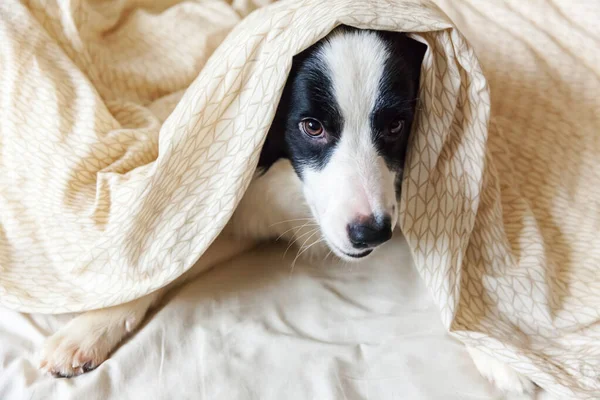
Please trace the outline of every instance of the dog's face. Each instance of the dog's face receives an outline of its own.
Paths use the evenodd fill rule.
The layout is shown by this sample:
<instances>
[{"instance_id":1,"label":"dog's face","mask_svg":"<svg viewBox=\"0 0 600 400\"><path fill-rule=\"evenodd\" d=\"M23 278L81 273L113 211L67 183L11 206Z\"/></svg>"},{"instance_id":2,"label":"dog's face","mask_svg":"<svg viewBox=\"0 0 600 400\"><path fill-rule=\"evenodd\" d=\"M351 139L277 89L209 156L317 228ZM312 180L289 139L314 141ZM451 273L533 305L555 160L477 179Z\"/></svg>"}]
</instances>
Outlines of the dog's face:
<instances>
[{"instance_id":1,"label":"dog's face","mask_svg":"<svg viewBox=\"0 0 600 400\"><path fill-rule=\"evenodd\" d=\"M305 197L328 245L335 254L347 261L367 256L376 247L391 238L398 214L397 201L408 139L415 113L421 63L426 47L402 34L365 31L342 27L296 57L273 123L265 144L259 165L265 169L280 157L289 158L302 183Z\"/></svg>"}]
</instances>

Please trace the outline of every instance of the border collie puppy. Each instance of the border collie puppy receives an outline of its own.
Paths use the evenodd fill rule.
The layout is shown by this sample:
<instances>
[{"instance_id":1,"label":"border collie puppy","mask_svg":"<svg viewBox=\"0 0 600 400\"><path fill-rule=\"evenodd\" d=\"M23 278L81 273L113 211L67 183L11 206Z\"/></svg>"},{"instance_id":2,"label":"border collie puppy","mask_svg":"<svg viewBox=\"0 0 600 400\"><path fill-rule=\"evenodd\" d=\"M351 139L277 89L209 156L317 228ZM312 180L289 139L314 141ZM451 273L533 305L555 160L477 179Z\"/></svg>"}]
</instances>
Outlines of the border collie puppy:
<instances>
[{"instance_id":1,"label":"border collie puppy","mask_svg":"<svg viewBox=\"0 0 600 400\"><path fill-rule=\"evenodd\" d=\"M250 236L267 239L275 234L297 238L314 230L314 237L304 237L305 246L322 243L340 258L350 261L366 257L378 246L391 238L398 218L397 205L408 138L414 117L419 85L420 67L426 46L401 34L363 31L342 27L296 57L259 161L258 178L254 180L234 216L231 224L234 229L245 229ZM311 227L294 229L298 221L308 217L318 225L318 232ZM325 246L313 246L316 252Z\"/></svg>"},{"instance_id":2,"label":"border collie puppy","mask_svg":"<svg viewBox=\"0 0 600 400\"><path fill-rule=\"evenodd\" d=\"M349 261L361 260L391 238L398 218L398 200L407 144L416 110L421 64L427 47L401 33L379 32L340 27L316 44L296 56L273 122L262 150L256 175L225 230L193 267L172 285L126 304L84 313L76 317L47 340L42 353L40 367L57 377L72 377L96 368L125 337L139 326L150 307L158 301L167 290L226 258L235 249L241 251L257 241L283 237L303 243L300 253L308 249L310 253L330 251L340 258Z\"/></svg>"}]
</instances>

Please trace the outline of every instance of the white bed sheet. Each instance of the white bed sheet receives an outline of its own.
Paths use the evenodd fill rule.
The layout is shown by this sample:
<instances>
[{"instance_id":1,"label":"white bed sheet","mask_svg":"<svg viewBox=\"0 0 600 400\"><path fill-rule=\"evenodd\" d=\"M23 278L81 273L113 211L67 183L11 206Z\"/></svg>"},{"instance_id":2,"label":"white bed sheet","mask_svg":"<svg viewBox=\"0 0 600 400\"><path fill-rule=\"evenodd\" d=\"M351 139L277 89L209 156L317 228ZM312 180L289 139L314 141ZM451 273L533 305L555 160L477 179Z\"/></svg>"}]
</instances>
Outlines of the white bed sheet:
<instances>
[{"instance_id":1,"label":"white bed sheet","mask_svg":"<svg viewBox=\"0 0 600 400\"><path fill-rule=\"evenodd\" d=\"M189 399L372 399L376 400L399 399L491 399L500 398L475 369L463 346L445 334L438 312L410 260L403 257L404 241L399 236L372 258L358 265L344 265L331 261L320 267L298 261L292 271L293 249L282 259L286 246L265 246L214 269L180 290L129 340L95 371L74 379L55 379L42 375L36 368L36 353L45 338L67 320L68 316L27 315L0 309L0 399Z\"/></svg>"}]
</instances>

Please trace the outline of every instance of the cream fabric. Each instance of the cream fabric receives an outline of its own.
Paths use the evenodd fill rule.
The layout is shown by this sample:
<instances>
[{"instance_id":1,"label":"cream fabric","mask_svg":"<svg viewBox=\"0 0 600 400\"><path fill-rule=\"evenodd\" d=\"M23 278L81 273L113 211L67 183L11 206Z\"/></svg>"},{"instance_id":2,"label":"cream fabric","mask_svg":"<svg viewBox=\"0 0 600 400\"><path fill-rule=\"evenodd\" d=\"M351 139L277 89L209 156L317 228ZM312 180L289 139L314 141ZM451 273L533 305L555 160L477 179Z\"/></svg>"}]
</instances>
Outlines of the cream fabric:
<instances>
[{"instance_id":1,"label":"cream fabric","mask_svg":"<svg viewBox=\"0 0 600 400\"><path fill-rule=\"evenodd\" d=\"M484 6L477 0L439 0L439 4L474 45L491 88L493 117L489 138L488 167L479 211L460 277L460 305L451 326L459 339L486 348L545 387L569 397L600 399L600 27L600 2L559 0L489 2ZM425 273L428 281L439 275Z\"/></svg>"},{"instance_id":2,"label":"cream fabric","mask_svg":"<svg viewBox=\"0 0 600 400\"><path fill-rule=\"evenodd\" d=\"M286 243L262 247L213 269L179 291L130 339L97 369L74 379L54 379L37 370L36 354L46 337L69 320L66 315L26 314L0 309L0 399L5 400L146 400L252 400L400 400L499 400L503 399L477 371L464 347L446 334L437 308L406 253L406 243L397 237L361 265L348 266L328 258L324 264L314 265L298 260L291 272L290 266L296 254L291 249L283 259Z\"/></svg>"},{"instance_id":3,"label":"cream fabric","mask_svg":"<svg viewBox=\"0 0 600 400\"><path fill-rule=\"evenodd\" d=\"M600 393L600 255L598 95L599 91L598 33L592 20L599 7L587 3L567 10L567 3L551 3L534 17L526 17L539 9L508 2L503 7L462 3L480 24L469 27L480 44L493 85L495 119L490 123L488 87L472 49L444 15L428 3L331 0L284 1L265 8L238 22L247 9L238 1L238 11L224 1L121 3L119 8L83 1L1 3L2 81L0 188L1 213L0 304L17 310L53 313L89 309L127 301L164 285L190 267L223 227L247 186L293 56L341 23L367 28L409 31L430 46L424 61L420 113L411 145L403 189L401 223L419 270L441 310L443 322L459 339L496 355L553 392L593 399ZM194 78L180 101L177 92L186 88ZM160 121L176 105L166 122ZM223 42L225 32L237 26Z\"/></svg>"}]
</instances>

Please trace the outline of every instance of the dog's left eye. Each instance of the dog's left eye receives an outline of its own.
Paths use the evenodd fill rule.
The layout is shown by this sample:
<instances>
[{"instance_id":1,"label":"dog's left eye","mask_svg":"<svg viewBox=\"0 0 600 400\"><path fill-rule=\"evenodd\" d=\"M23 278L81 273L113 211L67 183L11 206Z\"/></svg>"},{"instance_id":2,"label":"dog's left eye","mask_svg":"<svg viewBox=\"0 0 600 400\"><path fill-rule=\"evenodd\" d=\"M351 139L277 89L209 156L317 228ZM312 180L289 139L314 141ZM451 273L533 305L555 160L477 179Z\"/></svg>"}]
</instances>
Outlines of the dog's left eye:
<instances>
[{"instance_id":1,"label":"dog's left eye","mask_svg":"<svg viewBox=\"0 0 600 400\"><path fill-rule=\"evenodd\" d=\"M312 118L308 118L300 121L300 128L303 132L309 136L314 137L319 137L323 135L324 131L323 125L317 120Z\"/></svg>"},{"instance_id":2,"label":"dog's left eye","mask_svg":"<svg viewBox=\"0 0 600 400\"><path fill-rule=\"evenodd\" d=\"M403 131L404 127L404 120L395 120L389 124L388 129L390 133L395 135L400 133Z\"/></svg>"}]
</instances>

